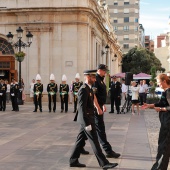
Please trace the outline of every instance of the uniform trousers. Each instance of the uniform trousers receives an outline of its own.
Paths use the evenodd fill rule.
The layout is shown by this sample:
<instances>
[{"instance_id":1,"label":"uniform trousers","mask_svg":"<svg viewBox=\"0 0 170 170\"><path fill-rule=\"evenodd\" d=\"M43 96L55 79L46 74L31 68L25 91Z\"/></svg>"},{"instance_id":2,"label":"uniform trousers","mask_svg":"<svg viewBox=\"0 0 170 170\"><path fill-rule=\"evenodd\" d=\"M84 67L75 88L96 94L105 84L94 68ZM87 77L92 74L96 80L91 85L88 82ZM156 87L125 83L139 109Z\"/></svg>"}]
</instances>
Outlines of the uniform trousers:
<instances>
[{"instance_id":1,"label":"uniform trousers","mask_svg":"<svg viewBox=\"0 0 170 170\"><path fill-rule=\"evenodd\" d=\"M107 138L105 130L104 115L98 115L97 111L95 108L95 112L94 116L95 120L95 125L99 141L106 153L107 154L111 154L113 152L112 148L110 144L107 140ZM104 105L101 105L99 103L101 110L103 106Z\"/></svg>"},{"instance_id":2,"label":"uniform trousers","mask_svg":"<svg viewBox=\"0 0 170 170\"><path fill-rule=\"evenodd\" d=\"M77 100L77 95L74 95L74 111L78 110L77 109L77 102L78 98Z\"/></svg>"},{"instance_id":3,"label":"uniform trousers","mask_svg":"<svg viewBox=\"0 0 170 170\"><path fill-rule=\"evenodd\" d=\"M68 94L64 94L66 95L60 95L61 103L61 109L63 112L64 108L64 103L65 105L65 112L69 111L68 110Z\"/></svg>"},{"instance_id":4,"label":"uniform trousers","mask_svg":"<svg viewBox=\"0 0 170 170\"><path fill-rule=\"evenodd\" d=\"M97 132L96 134L95 124L93 123L90 125L92 126L92 130L90 131L86 131L83 126L82 128L81 126L80 131L77 137L76 143L70 158L70 164L73 164L78 162L78 158L80 157L80 152L85 144L85 140L83 140L87 137L90 143L94 153L97 159L99 164L101 167L109 163L109 162L106 158L104 154L102 152L100 145L98 141Z\"/></svg>"},{"instance_id":5,"label":"uniform trousers","mask_svg":"<svg viewBox=\"0 0 170 170\"><path fill-rule=\"evenodd\" d=\"M34 99L35 111L37 111L38 107L39 104L39 110L42 111L42 95L40 93L38 96L34 94Z\"/></svg>"},{"instance_id":6,"label":"uniform trousers","mask_svg":"<svg viewBox=\"0 0 170 170\"><path fill-rule=\"evenodd\" d=\"M56 109L56 94L52 95L48 94L48 103L49 111L51 111L51 104L53 101L53 111L57 110Z\"/></svg>"},{"instance_id":7,"label":"uniform trousers","mask_svg":"<svg viewBox=\"0 0 170 170\"><path fill-rule=\"evenodd\" d=\"M2 94L4 95L0 96L0 110L1 110L5 111L6 107L6 94Z\"/></svg>"},{"instance_id":8,"label":"uniform trousers","mask_svg":"<svg viewBox=\"0 0 170 170\"><path fill-rule=\"evenodd\" d=\"M159 134L158 145L158 152L156 157L156 161L151 170L167 170L170 156L170 117L169 112L163 112L159 113L161 114L160 116L161 126Z\"/></svg>"},{"instance_id":9,"label":"uniform trousers","mask_svg":"<svg viewBox=\"0 0 170 170\"><path fill-rule=\"evenodd\" d=\"M19 109L17 101L17 96L11 96L12 107L14 111L19 111Z\"/></svg>"},{"instance_id":10,"label":"uniform trousers","mask_svg":"<svg viewBox=\"0 0 170 170\"><path fill-rule=\"evenodd\" d=\"M114 104L115 104L117 112L119 113L120 111L120 97L111 95L111 99L110 97L111 103L111 111L114 112Z\"/></svg>"}]
</instances>

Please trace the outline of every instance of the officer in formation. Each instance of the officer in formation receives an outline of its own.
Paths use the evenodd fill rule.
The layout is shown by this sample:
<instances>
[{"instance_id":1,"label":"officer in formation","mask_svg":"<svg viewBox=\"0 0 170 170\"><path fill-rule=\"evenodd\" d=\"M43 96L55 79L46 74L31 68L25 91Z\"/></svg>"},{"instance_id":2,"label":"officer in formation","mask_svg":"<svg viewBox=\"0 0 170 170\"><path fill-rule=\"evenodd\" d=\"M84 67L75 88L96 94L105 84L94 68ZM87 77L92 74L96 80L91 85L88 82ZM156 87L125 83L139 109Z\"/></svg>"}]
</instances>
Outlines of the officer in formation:
<instances>
[{"instance_id":1,"label":"officer in formation","mask_svg":"<svg viewBox=\"0 0 170 170\"><path fill-rule=\"evenodd\" d=\"M39 109L41 113L42 111L42 99L43 85L41 82L41 76L38 74L37 73L36 79L37 83L34 84L34 90L33 88L34 94L34 102L35 108L33 112L37 112L38 106L39 104Z\"/></svg>"},{"instance_id":2,"label":"officer in formation","mask_svg":"<svg viewBox=\"0 0 170 170\"><path fill-rule=\"evenodd\" d=\"M0 83L0 111L3 111L1 110L5 111L6 109L6 97L7 85L5 83L3 79L2 79Z\"/></svg>"},{"instance_id":3,"label":"officer in formation","mask_svg":"<svg viewBox=\"0 0 170 170\"><path fill-rule=\"evenodd\" d=\"M115 75L114 77L113 75L112 80L110 84L110 90L111 94L110 98L111 102L111 111L108 113L114 113L114 104L115 104L117 112L118 115L120 112L121 96L122 91L121 88L121 83L117 81L117 77Z\"/></svg>"},{"instance_id":4,"label":"officer in formation","mask_svg":"<svg viewBox=\"0 0 170 170\"><path fill-rule=\"evenodd\" d=\"M55 82L55 77L52 73L50 76L50 82L47 86L48 98L48 102L49 112L51 112L51 104L53 101L53 112L57 111L56 110L56 96L58 89L57 84Z\"/></svg>"},{"instance_id":5,"label":"officer in formation","mask_svg":"<svg viewBox=\"0 0 170 170\"><path fill-rule=\"evenodd\" d=\"M75 82L73 83L72 90L74 97L74 112L72 113L76 113L77 109L77 95L78 91L83 83L84 82L79 82L80 78L80 76L78 72L75 77Z\"/></svg>"},{"instance_id":6,"label":"officer in formation","mask_svg":"<svg viewBox=\"0 0 170 170\"><path fill-rule=\"evenodd\" d=\"M81 87L78 92L78 101L79 107L74 120L81 124L80 130L72 153L70 157L70 167L86 167L86 165L84 164L79 163L80 152L84 146L85 142L84 138L88 138L89 141L92 147L94 153L98 161L99 165L100 166L104 169L111 169L117 166L119 164L115 163L111 163L108 161L103 153L99 143L97 134L95 121L94 114L94 96L93 92L92 87L96 79L96 70L86 70L88 71L84 71L85 78L85 82Z\"/></svg>"},{"instance_id":7,"label":"officer in formation","mask_svg":"<svg viewBox=\"0 0 170 170\"><path fill-rule=\"evenodd\" d=\"M12 105L12 111L19 111L19 108L17 100L18 98L19 90L19 86L17 82L16 83L15 79L12 79L12 82L10 88L10 93Z\"/></svg>"},{"instance_id":8,"label":"officer in formation","mask_svg":"<svg viewBox=\"0 0 170 170\"><path fill-rule=\"evenodd\" d=\"M64 104L65 106L65 113L67 113L68 109L68 100L69 86L70 85L66 84L67 78L65 74L62 76L62 84L61 82L59 90L61 102L61 112L63 112L64 108Z\"/></svg>"}]
</instances>

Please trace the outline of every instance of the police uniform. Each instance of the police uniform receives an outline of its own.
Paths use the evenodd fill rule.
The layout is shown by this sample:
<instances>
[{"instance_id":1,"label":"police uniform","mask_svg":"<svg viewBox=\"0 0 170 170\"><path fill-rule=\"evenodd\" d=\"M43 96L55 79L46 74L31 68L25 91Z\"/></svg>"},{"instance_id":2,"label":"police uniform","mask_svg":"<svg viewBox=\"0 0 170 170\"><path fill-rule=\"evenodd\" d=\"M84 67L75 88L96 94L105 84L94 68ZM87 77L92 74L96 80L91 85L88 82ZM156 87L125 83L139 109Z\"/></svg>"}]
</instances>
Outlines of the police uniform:
<instances>
[{"instance_id":1,"label":"police uniform","mask_svg":"<svg viewBox=\"0 0 170 170\"><path fill-rule=\"evenodd\" d=\"M121 83L117 81L116 80L116 77L114 76L111 78L115 79L114 81L111 81L110 86L110 92L111 96L110 94L111 106L111 111L108 113L114 113L114 103L117 111L117 114L121 113L120 112L121 96L122 91L121 88Z\"/></svg>"},{"instance_id":2,"label":"police uniform","mask_svg":"<svg viewBox=\"0 0 170 170\"><path fill-rule=\"evenodd\" d=\"M14 81L11 85L10 87L10 91L12 106L13 110L11 111L19 111L19 109L18 102L17 102L19 90L19 86L16 82L15 79Z\"/></svg>"},{"instance_id":3,"label":"police uniform","mask_svg":"<svg viewBox=\"0 0 170 170\"><path fill-rule=\"evenodd\" d=\"M57 84L53 81L55 81L55 78L53 74L51 74L50 77L51 84L50 82L47 86L48 98L48 102L49 112L51 112L51 104L53 101L53 112L57 111L56 110L56 96L58 89Z\"/></svg>"},{"instance_id":4,"label":"police uniform","mask_svg":"<svg viewBox=\"0 0 170 170\"><path fill-rule=\"evenodd\" d=\"M68 97L69 89L69 85L65 83L67 80L67 79L66 75L63 75L62 78L62 84L60 84L59 93L60 93L61 105L61 112L63 112L64 108L64 103L65 105L65 112L69 111L68 110Z\"/></svg>"},{"instance_id":5,"label":"police uniform","mask_svg":"<svg viewBox=\"0 0 170 170\"><path fill-rule=\"evenodd\" d=\"M105 151L107 155L107 157L117 158L121 155L120 154L113 151L111 146L109 142L108 143L107 138L105 130L104 115L99 115L96 109L95 110L95 122L96 128L100 143ZM102 110L103 110L103 106L105 105L106 101L107 92L106 91L106 86L104 82L104 77L101 77L97 72L96 77L96 81L94 85L95 89L96 89L96 93L95 94L99 105ZM105 71L107 70L107 66L103 64L99 64L98 69L98 70L100 69Z\"/></svg>"},{"instance_id":6,"label":"police uniform","mask_svg":"<svg viewBox=\"0 0 170 170\"><path fill-rule=\"evenodd\" d=\"M82 85L84 83L80 82L79 83L80 76L78 72L75 77L76 81L76 82L73 83L72 89L74 97L74 112L72 113L76 113L77 107L77 95L78 91Z\"/></svg>"},{"instance_id":7,"label":"police uniform","mask_svg":"<svg viewBox=\"0 0 170 170\"><path fill-rule=\"evenodd\" d=\"M77 112L74 120L81 124L81 127L72 153L70 159L70 167L85 167L86 165L79 163L78 158L79 160L80 155L80 151L81 151L84 145L84 137L85 135L88 139L91 145L97 159L100 166L104 168L112 168L118 165L119 164L114 163L112 164L107 160L105 156L102 152L98 139L95 127L94 112L94 96L92 88L87 84L86 83L82 85L78 92L78 112ZM91 74L95 75L96 70L88 70L83 73L85 74Z\"/></svg>"},{"instance_id":8,"label":"police uniform","mask_svg":"<svg viewBox=\"0 0 170 170\"><path fill-rule=\"evenodd\" d=\"M6 96L7 86L3 81L2 79L2 83L0 85L0 111L3 111L1 110L5 111L6 109Z\"/></svg>"},{"instance_id":9,"label":"police uniform","mask_svg":"<svg viewBox=\"0 0 170 170\"><path fill-rule=\"evenodd\" d=\"M40 81L41 81L41 78L39 74L38 73L36 77L37 83L34 84L33 93L34 91L34 100L35 110L32 112L37 112L38 106L39 104L39 109L41 113L42 111L42 99L43 85Z\"/></svg>"}]
</instances>

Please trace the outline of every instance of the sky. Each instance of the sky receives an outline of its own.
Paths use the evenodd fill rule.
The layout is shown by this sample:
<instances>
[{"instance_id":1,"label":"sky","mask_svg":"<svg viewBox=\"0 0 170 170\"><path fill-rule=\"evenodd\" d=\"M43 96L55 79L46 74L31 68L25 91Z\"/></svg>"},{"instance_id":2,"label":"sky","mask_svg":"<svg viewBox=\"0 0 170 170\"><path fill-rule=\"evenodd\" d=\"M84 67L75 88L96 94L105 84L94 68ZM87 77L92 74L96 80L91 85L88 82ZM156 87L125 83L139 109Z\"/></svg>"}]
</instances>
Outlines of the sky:
<instances>
[{"instance_id":1,"label":"sky","mask_svg":"<svg viewBox=\"0 0 170 170\"><path fill-rule=\"evenodd\" d=\"M142 24L145 30L145 35L150 35L152 39L156 38L156 36L161 34L167 32L168 28L168 23L170 20L170 0L140 0L140 24Z\"/></svg>"}]
</instances>

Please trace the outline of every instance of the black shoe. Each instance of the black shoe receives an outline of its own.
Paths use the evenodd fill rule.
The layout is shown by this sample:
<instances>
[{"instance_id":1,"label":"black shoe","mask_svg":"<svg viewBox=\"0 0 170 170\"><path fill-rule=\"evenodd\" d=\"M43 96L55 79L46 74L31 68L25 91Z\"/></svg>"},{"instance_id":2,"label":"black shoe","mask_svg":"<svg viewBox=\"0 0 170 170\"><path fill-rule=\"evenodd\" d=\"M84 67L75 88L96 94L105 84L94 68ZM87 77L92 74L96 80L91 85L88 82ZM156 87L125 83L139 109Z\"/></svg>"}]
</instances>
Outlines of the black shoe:
<instances>
[{"instance_id":1,"label":"black shoe","mask_svg":"<svg viewBox=\"0 0 170 170\"><path fill-rule=\"evenodd\" d=\"M76 163L70 164L70 167L86 167L86 165L84 164L82 164L78 162Z\"/></svg>"},{"instance_id":2,"label":"black shoe","mask_svg":"<svg viewBox=\"0 0 170 170\"><path fill-rule=\"evenodd\" d=\"M73 111L73 113L76 113L76 111Z\"/></svg>"},{"instance_id":3,"label":"black shoe","mask_svg":"<svg viewBox=\"0 0 170 170\"><path fill-rule=\"evenodd\" d=\"M51 112L51 110L48 111Z\"/></svg>"},{"instance_id":4,"label":"black shoe","mask_svg":"<svg viewBox=\"0 0 170 170\"><path fill-rule=\"evenodd\" d=\"M120 112L117 112L117 114L120 114Z\"/></svg>"},{"instance_id":5,"label":"black shoe","mask_svg":"<svg viewBox=\"0 0 170 170\"><path fill-rule=\"evenodd\" d=\"M84 155L88 155L90 153L83 148L80 153Z\"/></svg>"},{"instance_id":6,"label":"black shoe","mask_svg":"<svg viewBox=\"0 0 170 170\"><path fill-rule=\"evenodd\" d=\"M105 156L108 158L119 158L120 156L120 154L113 151Z\"/></svg>"},{"instance_id":7,"label":"black shoe","mask_svg":"<svg viewBox=\"0 0 170 170\"><path fill-rule=\"evenodd\" d=\"M15 109L15 112L19 112L18 108L16 111Z\"/></svg>"},{"instance_id":8,"label":"black shoe","mask_svg":"<svg viewBox=\"0 0 170 170\"><path fill-rule=\"evenodd\" d=\"M55 110L52 111L55 112Z\"/></svg>"},{"instance_id":9,"label":"black shoe","mask_svg":"<svg viewBox=\"0 0 170 170\"><path fill-rule=\"evenodd\" d=\"M67 111L64 112L67 113Z\"/></svg>"},{"instance_id":10,"label":"black shoe","mask_svg":"<svg viewBox=\"0 0 170 170\"><path fill-rule=\"evenodd\" d=\"M119 164L117 163L109 163L107 164L102 167L103 169L104 170L111 169L117 166Z\"/></svg>"},{"instance_id":11,"label":"black shoe","mask_svg":"<svg viewBox=\"0 0 170 170\"><path fill-rule=\"evenodd\" d=\"M2 110L5 111L5 109Z\"/></svg>"},{"instance_id":12,"label":"black shoe","mask_svg":"<svg viewBox=\"0 0 170 170\"><path fill-rule=\"evenodd\" d=\"M40 109L40 112L42 112L42 109Z\"/></svg>"},{"instance_id":13,"label":"black shoe","mask_svg":"<svg viewBox=\"0 0 170 170\"><path fill-rule=\"evenodd\" d=\"M32 111L35 112L37 112L37 110Z\"/></svg>"},{"instance_id":14,"label":"black shoe","mask_svg":"<svg viewBox=\"0 0 170 170\"><path fill-rule=\"evenodd\" d=\"M12 110L10 111L14 111L16 110Z\"/></svg>"},{"instance_id":15,"label":"black shoe","mask_svg":"<svg viewBox=\"0 0 170 170\"><path fill-rule=\"evenodd\" d=\"M64 110L59 111L62 113L63 111Z\"/></svg>"},{"instance_id":16,"label":"black shoe","mask_svg":"<svg viewBox=\"0 0 170 170\"><path fill-rule=\"evenodd\" d=\"M109 113L114 113L114 111L110 111Z\"/></svg>"}]
</instances>

